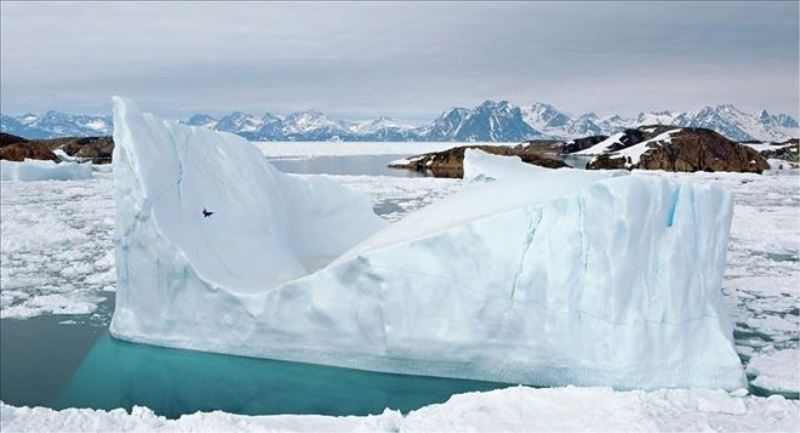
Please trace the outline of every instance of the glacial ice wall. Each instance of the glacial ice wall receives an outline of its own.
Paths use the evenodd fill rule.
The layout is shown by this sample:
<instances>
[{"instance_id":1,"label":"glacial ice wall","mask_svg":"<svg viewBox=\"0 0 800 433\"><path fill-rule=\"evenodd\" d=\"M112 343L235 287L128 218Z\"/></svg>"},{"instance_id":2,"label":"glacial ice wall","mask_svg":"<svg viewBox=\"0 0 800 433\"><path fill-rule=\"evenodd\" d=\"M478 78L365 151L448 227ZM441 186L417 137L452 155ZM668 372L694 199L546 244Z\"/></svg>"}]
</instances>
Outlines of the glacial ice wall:
<instances>
[{"instance_id":1,"label":"glacial ice wall","mask_svg":"<svg viewBox=\"0 0 800 433\"><path fill-rule=\"evenodd\" d=\"M607 385L623 388L685 387L697 386L733 389L746 383L732 341L732 324L724 309L720 291L732 211L730 195L710 186L673 183L659 177L613 172L544 169L471 150L466 155L465 176L472 180L463 190L386 227L372 214L368 200L324 178L287 176L276 171L249 144L236 137L166 122L141 114L127 101L115 99L115 139L117 303L111 331L118 338L167 346L390 372L488 380L538 385ZM216 212L210 219L201 217L202 207Z\"/></svg>"}]
</instances>

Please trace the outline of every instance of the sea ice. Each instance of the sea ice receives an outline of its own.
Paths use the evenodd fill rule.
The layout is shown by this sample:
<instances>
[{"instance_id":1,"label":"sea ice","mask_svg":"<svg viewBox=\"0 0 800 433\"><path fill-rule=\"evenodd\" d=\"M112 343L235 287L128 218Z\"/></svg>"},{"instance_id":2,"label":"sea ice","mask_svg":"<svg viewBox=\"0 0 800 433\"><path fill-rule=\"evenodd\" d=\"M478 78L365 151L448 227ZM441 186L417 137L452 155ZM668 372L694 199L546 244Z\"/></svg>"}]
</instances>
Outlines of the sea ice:
<instances>
[{"instance_id":1,"label":"sea ice","mask_svg":"<svg viewBox=\"0 0 800 433\"><path fill-rule=\"evenodd\" d=\"M72 180L85 179L92 176L92 163L86 163L66 162L56 163L52 161L47 161L26 159L25 161L19 162L14 161L0 160L0 180L7 181L30 181L53 180Z\"/></svg>"},{"instance_id":2,"label":"sea ice","mask_svg":"<svg viewBox=\"0 0 800 433\"><path fill-rule=\"evenodd\" d=\"M114 285L115 277L112 231L114 226L113 184L110 174L98 173L90 178L72 181L26 182L0 182L0 286L0 318L24 319L49 314L93 314L100 303L108 297L102 293L102 287Z\"/></svg>"},{"instance_id":3,"label":"sea ice","mask_svg":"<svg viewBox=\"0 0 800 433\"><path fill-rule=\"evenodd\" d=\"M157 415L147 408L136 405L130 413L120 408L110 411L74 408L57 411L42 407L16 407L0 402L0 428L4 432L52 432L70 431L93 432L136 432L149 431L172 432L207 431L295 432L538 432L586 432L609 431L673 432L726 431L779 432L796 431L800 422L800 403L777 396L766 398L703 389L618 392L608 388L579 388L573 387L538 389L523 387L511 387L506 389L455 395L445 403L426 406L405 415L389 409L378 415L338 417L311 415L244 416L217 411L193 413L172 421Z\"/></svg>"},{"instance_id":4,"label":"sea ice","mask_svg":"<svg viewBox=\"0 0 800 433\"><path fill-rule=\"evenodd\" d=\"M732 342L732 327L720 294L731 218L731 195L715 187L670 182L662 178L606 172L543 169L473 151L467 153L467 176L475 180L458 192L387 227L371 212L369 200L322 177L287 176L274 170L253 146L239 138L140 115L130 102L117 98L115 102L115 140L114 171L117 199L116 241L117 295L111 330L116 337L145 343L390 372L433 375L543 385L609 385L622 388L696 386L736 389L744 384L744 375ZM209 219L200 214L204 206L215 212Z\"/></svg>"},{"instance_id":5,"label":"sea ice","mask_svg":"<svg viewBox=\"0 0 800 433\"><path fill-rule=\"evenodd\" d=\"M764 391L783 394L796 399L800 396L800 349L796 348L789 349L773 349L763 350L755 355L750 361L747 368L747 374L755 377L752 384Z\"/></svg>"}]
</instances>

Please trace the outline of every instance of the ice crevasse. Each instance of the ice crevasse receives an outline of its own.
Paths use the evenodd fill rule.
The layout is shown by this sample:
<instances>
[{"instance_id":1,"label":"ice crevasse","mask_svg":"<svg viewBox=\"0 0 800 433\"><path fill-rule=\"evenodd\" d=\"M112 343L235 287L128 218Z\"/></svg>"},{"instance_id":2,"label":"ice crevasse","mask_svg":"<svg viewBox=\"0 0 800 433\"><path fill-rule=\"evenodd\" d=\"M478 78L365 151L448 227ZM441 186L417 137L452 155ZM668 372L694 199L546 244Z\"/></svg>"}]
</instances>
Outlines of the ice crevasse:
<instances>
[{"instance_id":1,"label":"ice crevasse","mask_svg":"<svg viewBox=\"0 0 800 433\"><path fill-rule=\"evenodd\" d=\"M296 176L279 173L250 143L234 135L187 126L142 113L128 100L114 97L114 172L117 208L115 233L117 294L111 332L116 338L165 346L388 372L486 380L536 385L608 385L620 388L690 387L739 388L746 382L732 342L732 326L720 293L732 213L730 194L711 186L673 183L660 177L613 172L538 168L513 159L468 150L465 162L466 185L461 191L388 225L374 215L369 200L323 176ZM205 219L202 208L215 212Z\"/></svg>"}]
</instances>

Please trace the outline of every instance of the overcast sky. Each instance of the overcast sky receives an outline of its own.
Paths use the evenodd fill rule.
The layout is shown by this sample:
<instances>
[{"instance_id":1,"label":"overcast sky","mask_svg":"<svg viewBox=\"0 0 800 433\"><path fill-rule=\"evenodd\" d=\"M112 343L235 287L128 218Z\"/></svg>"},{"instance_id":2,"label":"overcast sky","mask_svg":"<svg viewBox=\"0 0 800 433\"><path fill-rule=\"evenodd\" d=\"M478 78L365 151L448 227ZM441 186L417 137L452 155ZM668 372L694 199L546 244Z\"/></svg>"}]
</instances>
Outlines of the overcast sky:
<instances>
[{"instance_id":1,"label":"overcast sky","mask_svg":"<svg viewBox=\"0 0 800 433\"><path fill-rule=\"evenodd\" d=\"M281 113L314 108L340 118L357 119L381 115L412 121L429 120L450 106L474 106L486 99L505 99L518 104L545 101L571 113L630 114L656 109L694 109L727 102L752 111L761 108L798 115L800 2L775 3L583 2L543 3L245 3L178 2L174 3L0 2L0 110L9 115L53 109L70 112L109 113L111 94L133 97L143 109L178 118L196 112L219 114L237 110L260 114L266 111Z\"/></svg>"}]
</instances>

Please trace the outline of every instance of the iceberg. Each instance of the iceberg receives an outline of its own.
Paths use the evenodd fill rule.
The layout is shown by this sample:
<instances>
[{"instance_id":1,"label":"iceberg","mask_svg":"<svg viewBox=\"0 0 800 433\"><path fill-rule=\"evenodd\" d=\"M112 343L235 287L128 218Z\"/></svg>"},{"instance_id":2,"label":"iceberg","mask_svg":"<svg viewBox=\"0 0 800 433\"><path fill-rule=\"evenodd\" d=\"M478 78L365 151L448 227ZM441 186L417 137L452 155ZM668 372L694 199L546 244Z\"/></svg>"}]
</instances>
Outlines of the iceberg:
<instances>
[{"instance_id":1,"label":"iceberg","mask_svg":"<svg viewBox=\"0 0 800 433\"><path fill-rule=\"evenodd\" d=\"M0 160L0 180L5 181L24 181L63 180L79 180L91 178L93 169L91 163L64 162L58 163L51 161L41 160L25 159L24 161L18 162L14 161Z\"/></svg>"},{"instance_id":2,"label":"iceberg","mask_svg":"<svg viewBox=\"0 0 800 433\"><path fill-rule=\"evenodd\" d=\"M516 159L468 151L464 161L465 188L388 226L373 214L369 200L321 176L291 176L276 171L253 145L234 135L179 124L140 113L130 101L114 97L114 173L116 193L115 251L117 266L117 299L110 331L115 338L155 345L379 371L538 385L601 385L619 388L699 387L735 389L747 384L732 342L733 327L720 292L732 214L731 195L715 187L667 181L663 177L612 171L555 170L531 166ZM203 209L215 212L206 219Z\"/></svg>"}]
</instances>

